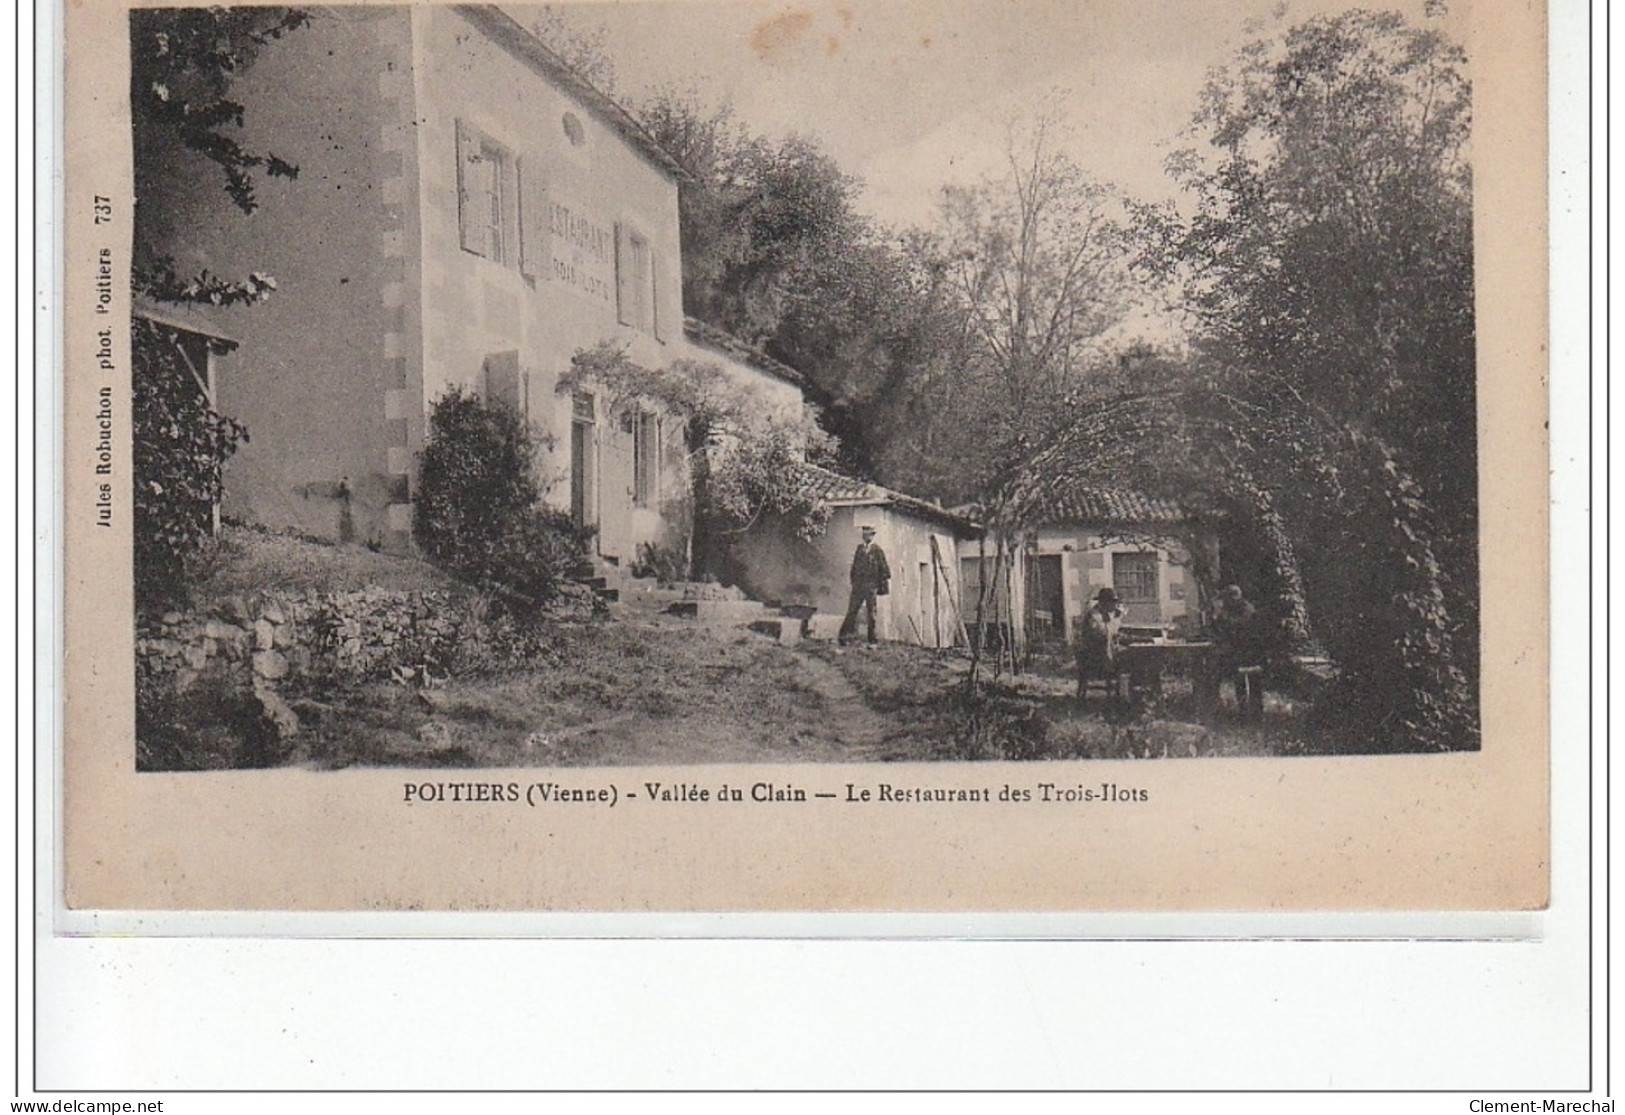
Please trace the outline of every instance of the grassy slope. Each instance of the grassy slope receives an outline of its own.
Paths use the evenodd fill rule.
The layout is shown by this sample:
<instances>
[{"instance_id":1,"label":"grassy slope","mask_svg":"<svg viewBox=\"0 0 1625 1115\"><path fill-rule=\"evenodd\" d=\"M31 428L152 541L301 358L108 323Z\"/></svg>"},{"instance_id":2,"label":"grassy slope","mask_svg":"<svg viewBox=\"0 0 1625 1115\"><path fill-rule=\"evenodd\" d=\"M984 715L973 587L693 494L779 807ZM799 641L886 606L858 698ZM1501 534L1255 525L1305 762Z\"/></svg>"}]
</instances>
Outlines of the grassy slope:
<instances>
[{"instance_id":1,"label":"grassy slope","mask_svg":"<svg viewBox=\"0 0 1625 1115\"><path fill-rule=\"evenodd\" d=\"M452 582L435 568L422 561L373 552L358 546L332 546L252 529L226 527L207 575L194 595L199 604L207 604L234 595L250 596L272 590L333 592L354 591L371 587L395 591L417 591L449 588Z\"/></svg>"},{"instance_id":2,"label":"grassy slope","mask_svg":"<svg viewBox=\"0 0 1625 1115\"><path fill-rule=\"evenodd\" d=\"M567 766L690 763L1102 757L1182 757L1199 754L1274 754L1297 750L1295 717L1278 710L1266 729L1203 728L1171 718L1119 726L1105 723L1098 710L1077 710L1068 679L1030 674L995 687L975 718L963 706L964 661L902 644L843 651L822 642L791 648L743 630L709 627L623 605L610 618L553 627L550 662L527 663L501 676L455 678L427 692L386 682L292 696L304 727L268 761L321 766ZM402 590L446 587L441 574L419 561L242 530L226 533L219 562L199 595L204 601L277 589L344 591L372 586ZM224 744L213 758L199 755L199 765L230 765Z\"/></svg>"}]
</instances>

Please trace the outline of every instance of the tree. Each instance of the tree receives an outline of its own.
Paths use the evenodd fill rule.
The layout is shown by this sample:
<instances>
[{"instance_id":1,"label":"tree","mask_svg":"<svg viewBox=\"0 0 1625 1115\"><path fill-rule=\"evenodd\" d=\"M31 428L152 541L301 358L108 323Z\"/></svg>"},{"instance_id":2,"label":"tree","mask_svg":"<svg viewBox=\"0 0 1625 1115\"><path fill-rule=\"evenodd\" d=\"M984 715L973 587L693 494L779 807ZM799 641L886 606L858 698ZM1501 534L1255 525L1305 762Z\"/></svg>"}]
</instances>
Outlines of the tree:
<instances>
[{"instance_id":1,"label":"tree","mask_svg":"<svg viewBox=\"0 0 1625 1115\"><path fill-rule=\"evenodd\" d=\"M945 188L935 250L982 357L980 369L1006 404L1006 414L1022 421L1036 408L1057 402L1082 386L1099 354L1091 345L1123 314L1128 283L1128 245L1122 225L1113 217L1113 195L1053 146L1059 125L1055 111L1045 108L1030 122L1012 121L1005 155L1008 170L1003 178L975 186Z\"/></svg>"},{"instance_id":2,"label":"tree","mask_svg":"<svg viewBox=\"0 0 1625 1115\"><path fill-rule=\"evenodd\" d=\"M680 191L685 311L796 367L807 379L826 428L840 440L843 468L867 476L880 471L890 438L888 403L928 350L928 337L908 258L891 235L861 215L855 205L861 186L810 138L794 136L776 140L750 134L726 107L708 111L691 98L666 92L638 110L645 127L693 176Z\"/></svg>"},{"instance_id":3,"label":"tree","mask_svg":"<svg viewBox=\"0 0 1625 1115\"><path fill-rule=\"evenodd\" d=\"M431 403L428 436L419 457L418 482L414 505L414 536L427 557L458 578L523 612L553 597L559 584L585 557L587 540L564 513L542 507L535 462L547 443L535 433L517 409L501 403L489 403L458 387Z\"/></svg>"},{"instance_id":4,"label":"tree","mask_svg":"<svg viewBox=\"0 0 1625 1115\"><path fill-rule=\"evenodd\" d=\"M681 192L685 309L757 347L773 339L798 294L807 294L806 271L818 261L864 240L868 229L851 204L859 187L813 140L793 135L778 141L752 135L735 123L729 107L707 112L693 101L668 93L652 99L638 113L646 128L694 176Z\"/></svg>"},{"instance_id":5,"label":"tree","mask_svg":"<svg viewBox=\"0 0 1625 1115\"><path fill-rule=\"evenodd\" d=\"M899 454L941 463L940 475L918 481L940 498L956 502L988 495L998 473L1024 458L1075 396L1097 390L1111 361L1102 337L1124 317L1133 294L1129 242L1118 199L1057 149L1060 116L1051 104L1027 119L1010 122L1003 175L974 185L946 187L935 227L908 242L915 289L930 340L915 350L922 356L904 388L912 419Z\"/></svg>"},{"instance_id":6,"label":"tree","mask_svg":"<svg viewBox=\"0 0 1625 1115\"><path fill-rule=\"evenodd\" d=\"M134 292L160 302L226 305L260 302L276 288L275 279L260 272L229 280L206 272L182 276L155 234L150 209L153 177L177 151L194 151L221 169L225 189L243 215L255 211L254 178L257 173L294 178L298 168L280 156L246 150L231 133L243 125L245 107L229 97L233 80L251 65L261 49L309 22L306 13L293 8L209 9L134 10L130 13L131 105L134 155L135 223L131 281ZM144 607L162 604L181 594L189 566L213 531L213 511L222 495L224 464L249 434L244 426L215 411L197 374L204 352L187 352L190 340L174 329L138 319L132 321L134 568L138 603Z\"/></svg>"},{"instance_id":7,"label":"tree","mask_svg":"<svg viewBox=\"0 0 1625 1115\"><path fill-rule=\"evenodd\" d=\"M264 48L310 22L309 13L289 7L213 8L135 10L130 13L131 95L136 206L134 284L137 291L164 302L227 304L259 301L276 288L274 280L257 272L237 281L210 275L182 276L155 237L141 200L151 196L153 176L163 171L177 149L195 152L216 165L223 174L225 190L245 216L256 211L255 174L296 179L298 167L276 153L249 151L233 133L243 127L246 106L230 98L232 82L249 68Z\"/></svg>"},{"instance_id":8,"label":"tree","mask_svg":"<svg viewBox=\"0 0 1625 1115\"><path fill-rule=\"evenodd\" d=\"M205 350L195 345L189 354L188 341L175 329L137 318L132 323L134 584L138 606L157 609L178 601L188 572L214 531L214 511L223 493L223 465L248 436L244 426L214 411L197 379L197 369L209 359Z\"/></svg>"},{"instance_id":9,"label":"tree","mask_svg":"<svg viewBox=\"0 0 1625 1115\"><path fill-rule=\"evenodd\" d=\"M1186 214L1174 206L1147 214L1148 260L1182 284L1202 326L1193 356L1122 388L1122 396L1082 404L1000 488L1000 514L1017 524L1048 482L1123 482L1239 516L1294 570L1285 580L1341 672L1316 709L1330 724L1359 725L1377 747L1401 750L1476 746L1476 520L1470 176L1466 161L1469 100L1460 51L1435 31L1413 28L1396 16L1354 12L1308 22L1248 46L1210 81L1193 127L1209 148L1180 155L1173 167L1194 201Z\"/></svg>"},{"instance_id":10,"label":"tree","mask_svg":"<svg viewBox=\"0 0 1625 1115\"><path fill-rule=\"evenodd\" d=\"M1233 67L1212 76L1192 128L1207 144L1181 153L1173 167L1196 201L1188 221L1167 213L1149 223L1161 239L1163 264L1183 278L1210 345L1230 361L1279 378L1311 405L1321 407L1356 434L1380 441L1412 481L1445 565L1441 570L1467 638L1476 641L1477 539L1476 380L1469 141L1471 100L1462 50L1436 29L1413 27L1394 13L1353 12L1314 19L1246 47Z\"/></svg>"},{"instance_id":11,"label":"tree","mask_svg":"<svg viewBox=\"0 0 1625 1115\"><path fill-rule=\"evenodd\" d=\"M601 24L583 25L568 19L551 5L545 5L528 19L525 28L543 42L581 77L601 92L613 93L616 81L615 65L606 48L607 32Z\"/></svg>"}]
</instances>

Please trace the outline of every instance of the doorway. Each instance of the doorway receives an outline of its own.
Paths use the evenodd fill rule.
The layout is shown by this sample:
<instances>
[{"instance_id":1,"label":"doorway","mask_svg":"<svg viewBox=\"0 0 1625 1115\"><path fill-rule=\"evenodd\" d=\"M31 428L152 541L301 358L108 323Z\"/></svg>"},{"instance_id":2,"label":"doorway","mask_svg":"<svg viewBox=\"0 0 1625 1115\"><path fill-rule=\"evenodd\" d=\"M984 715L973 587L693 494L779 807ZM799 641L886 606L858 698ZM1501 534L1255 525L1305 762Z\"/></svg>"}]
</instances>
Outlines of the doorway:
<instances>
[{"instance_id":1,"label":"doorway","mask_svg":"<svg viewBox=\"0 0 1625 1115\"><path fill-rule=\"evenodd\" d=\"M591 395L578 393L573 397L571 432L571 514L577 528L588 529L596 525L597 513L595 455L596 437L595 401Z\"/></svg>"},{"instance_id":2,"label":"doorway","mask_svg":"<svg viewBox=\"0 0 1625 1115\"><path fill-rule=\"evenodd\" d=\"M1062 555L1030 555L1027 606L1027 625L1030 641L1036 645L1064 644L1066 640Z\"/></svg>"}]
</instances>

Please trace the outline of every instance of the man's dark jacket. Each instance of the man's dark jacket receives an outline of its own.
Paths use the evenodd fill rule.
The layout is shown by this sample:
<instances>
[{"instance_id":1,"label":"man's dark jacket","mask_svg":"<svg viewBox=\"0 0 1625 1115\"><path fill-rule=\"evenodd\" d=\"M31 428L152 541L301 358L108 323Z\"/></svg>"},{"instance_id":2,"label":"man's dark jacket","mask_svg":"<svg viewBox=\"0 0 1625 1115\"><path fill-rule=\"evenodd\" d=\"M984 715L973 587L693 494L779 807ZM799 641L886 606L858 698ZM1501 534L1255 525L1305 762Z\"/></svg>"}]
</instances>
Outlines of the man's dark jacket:
<instances>
[{"instance_id":1,"label":"man's dark jacket","mask_svg":"<svg viewBox=\"0 0 1625 1115\"><path fill-rule=\"evenodd\" d=\"M878 545L871 544L866 546L860 544L855 551L850 576L852 588L885 594L889 586L891 572L884 553Z\"/></svg>"}]
</instances>

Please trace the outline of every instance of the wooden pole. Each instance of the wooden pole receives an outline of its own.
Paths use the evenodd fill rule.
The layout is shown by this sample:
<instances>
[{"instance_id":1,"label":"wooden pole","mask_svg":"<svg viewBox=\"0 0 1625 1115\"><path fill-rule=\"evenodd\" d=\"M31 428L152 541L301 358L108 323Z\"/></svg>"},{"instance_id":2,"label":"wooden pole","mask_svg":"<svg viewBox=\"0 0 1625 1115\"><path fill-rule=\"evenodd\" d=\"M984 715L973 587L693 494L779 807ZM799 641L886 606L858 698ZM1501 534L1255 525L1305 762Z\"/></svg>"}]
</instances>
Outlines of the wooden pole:
<instances>
[{"instance_id":1,"label":"wooden pole","mask_svg":"<svg viewBox=\"0 0 1625 1115\"><path fill-rule=\"evenodd\" d=\"M962 611L959 593L955 589L946 569L946 560L942 557L935 535L931 539L931 552L933 560L934 575L941 577L942 589L947 596L949 607L953 610L955 627L967 650L971 650L971 642Z\"/></svg>"},{"instance_id":2,"label":"wooden pole","mask_svg":"<svg viewBox=\"0 0 1625 1115\"><path fill-rule=\"evenodd\" d=\"M930 546L933 559L932 593L933 613L932 620L935 649L940 651L942 647L941 614L941 586L938 579L936 566L937 546L936 537L933 533L930 537Z\"/></svg>"}]
</instances>

